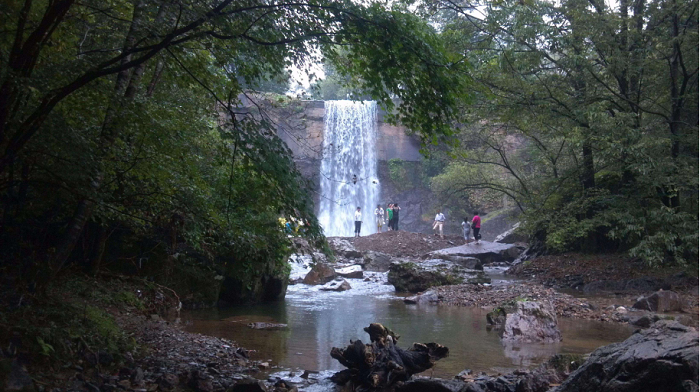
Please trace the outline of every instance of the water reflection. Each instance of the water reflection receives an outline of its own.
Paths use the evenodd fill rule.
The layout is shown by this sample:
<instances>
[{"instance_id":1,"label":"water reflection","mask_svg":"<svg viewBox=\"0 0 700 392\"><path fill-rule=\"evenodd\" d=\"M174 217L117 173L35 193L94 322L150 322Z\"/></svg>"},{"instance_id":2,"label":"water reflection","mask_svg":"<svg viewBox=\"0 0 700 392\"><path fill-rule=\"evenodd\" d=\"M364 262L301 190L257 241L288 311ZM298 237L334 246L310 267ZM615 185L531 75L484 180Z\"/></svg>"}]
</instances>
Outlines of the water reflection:
<instances>
[{"instance_id":1,"label":"water reflection","mask_svg":"<svg viewBox=\"0 0 700 392\"><path fill-rule=\"evenodd\" d=\"M437 342L450 348L450 356L438 362L432 374L442 377L451 377L467 367L475 371L489 371L506 368L527 368L535 366L556 353L587 353L602 345L623 340L631 334L632 329L627 326L563 319L559 321L565 341L557 344L541 345L502 345L497 332L486 329L485 310L474 308L422 305L407 305L393 295L379 294L352 295L350 291L343 293L320 293L303 287L292 290L285 301L277 303L217 310L188 312L184 316L187 330L232 339L244 347L258 351L253 358L272 361L273 365L310 370L339 370L343 367L328 355L332 346L345 347L352 340L368 340L363 328L373 322L380 322L400 334L399 346L404 348L415 342ZM288 329L271 331L250 329L246 324L257 321L288 324Z\"/></svg>"}]
</instances>

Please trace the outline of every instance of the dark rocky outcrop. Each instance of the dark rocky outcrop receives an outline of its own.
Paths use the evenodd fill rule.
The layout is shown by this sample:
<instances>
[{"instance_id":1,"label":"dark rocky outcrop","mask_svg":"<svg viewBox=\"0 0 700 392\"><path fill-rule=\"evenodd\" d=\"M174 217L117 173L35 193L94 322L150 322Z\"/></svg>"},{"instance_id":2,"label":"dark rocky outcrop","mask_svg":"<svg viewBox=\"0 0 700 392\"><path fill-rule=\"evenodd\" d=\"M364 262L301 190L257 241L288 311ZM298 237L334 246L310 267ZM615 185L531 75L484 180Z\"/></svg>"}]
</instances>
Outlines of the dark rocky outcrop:
<instances>
[{"instance_id":1,"label":"dark rocky outcrop","mask_svg":"<svg viewBox=\"0 0 700 392\"><path fill-rule=\"evenodd\" d=\"M503 341L512 342L521 342L526 343L543 342L548 343L562 341L561 333L558 327L556 315L551 305L543 303L531 301L516 302L516 307L514 312L506 315L505 322L501 331L501 337Z\"/></svg>"},{"instance_id":2,"label":"dark rocky outcrop","mask_svg":"<svg viewBox=\"0 0 700 392\"><path fill-rule=\"evenodd\" d=\"M672 291L665 291L661 290L647 296L640 297L633 306L636 309L646 310L656 312L665 312L682 311L682 301L679 295Z\"/></svg>"},{"instance_id":3,"label":"dark rocky outcrop","mask_svg":"<svg viewBox=\"0 0 700 392\"><path fill-rule=\"evenodd\" d=\"M433 367L436 361L448 355L448 348L435 343L415 343L406 351L394 345L400 337L380 324L374 323L364 329L370 336L371 344L363 344L360 340L354 341L344 349L333 347L330 355L348 369L334 374L330 380L339 385L351 385L365 389L384 390L400 383L409 380L413 374L417 374Z\"/></svg>"},{"instance_id":4,"label":"dark rocky outcrop","mask_svg":"<svg viewBox=\"0 0 700 392\"><path fill-rule=\"evenodd\" d=\"M388 276L388 282L393 285L398 292L409 292L416 293L424 291L431 287L436 286L461 283L461 279L445 273L437 271L430 271L419 268L415 263L395 263L391 265Z\"/></svg>"},{"instance_id":5,"label":"dark rocky outcrop","mask_svg":"<svg viewBox=\"0 0 700 392\"><path fill-rule=\"evenodd\" d=\"M625 341L602 347L594 351L583 365L569 376L554 392L647 392L670 391L698 391L698 333L694 328L686 327L676 322L659 321L650 328L639 331Z\"/></svg>"},{"instance_id":6,"label":"dark rocky outcrop","mask_svg":"<svg viewBox=\"0 0 700 392\"><path fill-rule=\"evenodd\" d=\"M11 392L31 392L35 391L35 387L31 377L25 368L21 365L17 359L4 359L0 361L0 390Z\"/></svg>"},{"instance_id":7,"label":"dark rocky outcrop","mask_svg":"<svg viewBox=\"0 0 700 392\"><path fill-rule=\"evenodd\" d=\"M324 284L335 279L336 273L334 269L330 266L326 264L320 263L316 263L303 279L303 284L314 285Z\"/></svg>"},{"instance_id":8,"label":"dark rocky outcrop","mask_svg":"<svg viewBox=\"0 0 700 392\"><path fill-rule=\"evenodd\" d=\"M632 325L637 326L643 328L647 328L651 326L652 324L661 319L656 315L650 315L646 314L644 315L630 318L629 323Z\"/></svg>"},{"instance_id":9,"label":"dark rocky outcrop","mask_svg":"<svg viewBox=\"0 0 700 392\"><path fill-rule=\"evenodd\" d=\"M550 390L552 386L560 383L583 362L580 356L563 354L553 356L550 360L531 371L517 371L503 375L495 376L489 376L483 373L474 377L469 370L456 377L459 381L451 380L429 379L424 378L411 380L396 388L396 392L545 392Z\"/></svg>"}]
</instances>

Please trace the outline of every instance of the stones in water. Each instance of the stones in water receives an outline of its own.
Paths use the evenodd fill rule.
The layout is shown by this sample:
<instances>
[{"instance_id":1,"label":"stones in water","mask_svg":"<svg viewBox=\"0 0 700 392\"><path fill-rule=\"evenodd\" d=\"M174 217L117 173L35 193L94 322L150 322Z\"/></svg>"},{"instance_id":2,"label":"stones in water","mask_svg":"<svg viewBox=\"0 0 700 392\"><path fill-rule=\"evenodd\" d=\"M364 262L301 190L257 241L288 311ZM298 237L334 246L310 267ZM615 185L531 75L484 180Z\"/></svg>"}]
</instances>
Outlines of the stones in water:
<instances>
[{"instance_id":1,"label":"stones in water","mask_svg":"<svg viewBox=\"0 0 700 392\"><path fill-rule=\"evenodd\" d=\"M341 283L339 284L336 282L332 282L329 284L320 288L320 290L329 291L346 291L351 289L351 285L345 280L343 279Z\"/></svg>"},{"instance_id":2,"label":"stones in water","mask_svg":"<svg viewBox=\"0 0 700 392\"><path fill-rule=\"evenodd\" d=\"M507 314L500 333L503 342L535 343L550 343L562 341L561 333L558 327L557 319L554 310L551 305L543 303L531 301L516 301L514 312Z\"/></svg>"},{"instance_id":3,"label":"stones in water","mask_svg":"<svg viewBox=\"0 0 700 392\"><path fill-rule=\"evenodd\" d=\"M530 371L517 370L508 374L493 376L489 376L483 373L477 375L467 371L462 372L453 380L429 379L425 378L411 380L396 388L395 392L546 392L550 390L552 385L556 385L560 383L583 362L579 356L566 354L553 356L549 361Z\"/></svg>"},{"instance_id":4,"label":"stones in water","mask_svg":"<svg viewBox=\"0 0 700 392\"><path fill-rule=\"evenodd\" d=\"M430 290L418 295L404 298L404 303L408 304L431 303L436 303L439 301L439 297L437 293L433 290Z\"/></svg>"},{"instance_id":5,"label":"stones in water","mask_svg":"<svg viewBox=\"0 0 700 392\"><path fill-rule=\"evenodd\" d=\"M594 351L582 366L571 374L554 392L646 392L669 391L698 391L698 332L693 328L684 326L676 322L662 320L657 322L649 328L637 332L625 341L602 347Z\"/></svg>"},{"instance_id":6,"label":"stones in water","mask_svg":"<svg viewBox=\"0 0 700 392\"><path fill-rule=\"evenodd\" d=\"M370 344L363 344L360 340L354 341L344 349L333 347L330 355L348 369L334 374L331 379L335 384L356 387L352 390L386 390L410 379L412 375L422 372L433 367L436 361L448 355L450 349L437 343L414 343L409 349L405 350L395 346L400 337L379 323L373 323L364 329L370 336Z\"/></svg>"},{"instance_id":7,"label":"stones in water","mask_svg":"<svg viewBox=\"0 0 700 392\"><path fill-rule=\"evenodd\" d=\"M636 309L646 310L656 312L665 312L682 311L682 301L680 297L676 292L660 290L650 295L640 297L632 307Z\"/></svg>"},{"instance_id":8,"label":"stones in water","mask_svg":"<svg viewBox=\"0 0 700 392\"><path fill-rule=\"evenodd\" d=\"M328 265L323 263L318 263L314 265L304 278L302 282L309 285L315 285L324 284L335 279L336 273L334 269Z\"/></svg>"},{"instance_id":9,"label":"stones in water","mask_svg":"<svg viewBox=\"0 0 700 392\"><path fill-rule=\"evenodd\" d=\"M253 322L255 323L251 323L247 324L247 326L253 329L262 330L276 330L287 329L287 324L268 323L266 322Z\"/></svg>"}]
</instances>

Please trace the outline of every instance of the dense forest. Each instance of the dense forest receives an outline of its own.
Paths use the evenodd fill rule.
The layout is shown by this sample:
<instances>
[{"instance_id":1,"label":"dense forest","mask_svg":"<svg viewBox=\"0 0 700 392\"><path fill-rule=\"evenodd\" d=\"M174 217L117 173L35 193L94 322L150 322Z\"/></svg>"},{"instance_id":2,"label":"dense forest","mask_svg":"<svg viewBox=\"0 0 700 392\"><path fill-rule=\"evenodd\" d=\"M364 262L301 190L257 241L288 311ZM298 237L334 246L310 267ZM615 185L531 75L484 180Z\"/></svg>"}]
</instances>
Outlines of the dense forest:
<instances>
[{"instance_id":1,"label":"dense forest","mask_svg":"<svg viewBox=\"0 0 700 392\"><path fill-rule=\"evenodd\" d=\"M698 0L529 0L477 1L447 0L362 2L349 0L10 0L0 2L0 343L9 355L25 348L43 359L103 347L110 352L131 352L135 345L104 309L117 304L146 312L145 307L214 306L219 299L235 303L283 298L289 279L289 259L301 242L334 258L315 214L313 190L278 133L276 108L291 108L302 99L373 99L384 109L386 121L401 125L420 141L425 160L412 169L416 183L431 190L436 206L454 206L454 216L497 205L505 198L518 213L522 231L535 254L612 253L643 263L649 268L683 270L698 276ZM389 161L389 173L398 185L408 186L406 165ZM295 71L311 75L311 86L303 92L291 84ZM285 230L284 222L295 222L294 237ZM312 75L321 67L326 75Z\"/></svg>"},{"instance_id":2,"label":"dense forest","mask_svg":"<svg viewBox=\"0 0 700 392\"><path fill-rule=\"evenodd\" d=\"M280 217L306 223L303 235L322 246L323 236L315 218L307 183L298 173L263 104L242 111L241 99L260 103L267 97L255 91L284 92L288 87L290 68L308 69L323 59L327 76L310 88L309 96L323 98L376 98L395 120L422 137L426 152L441 162L442 171L430 180L436 192L444 195L477 194L507 195L520 209L533 242L548 250L625 251L654 265L694 263L698 257L698 87L697 2L621 2L618 8L596 1L478 3L439 1L410 5L361 5L350 2L173 2L127 1L119 2L7 2L2 8L2 92L0 96L0 171L2 268L29 290L42 290L69 265L95 274L107 263L126 272L144 268L165 283L176 284L173 269L189 269L191 264L219 273L228 268L251 277L263 269L281 270L291 249L277 222ZM177 259L185 246L194 257Z\"/></svg>"},{"instance_id":3,"label":"dense forest","mask_svg":"<svg viewBox=\"0 0 700 392\"><path fill-rule=\"evenodd\" d=\"M322 246L323 237L314 214L306 184L294 166L287 148L276 136L275 125L263 110L241 110L240 100L287 79L287 68L307 66L323 54L330 60L339 46L356 61L342 69L362 80L357 85L397 113L399 119L430 139L450 132L448 123L464 79L435 31L417 15L407 13L402 5L390 10L378 4L367 6L346 2L186 2L154 1L80 2L70 1L6 2L2 4L2 84L0 96L0 183L2 207L0 234L3 275L23 290L42 293L69 265L96 274L107 264L126 273L140 270L164 283L177 286L178 276L191 276L192 267L241 277L243 282L252 282L258 273L283 273L290 244L279 225L279 218L295 219L306 225L302 235Z\"/></svg>"}]
</instances>

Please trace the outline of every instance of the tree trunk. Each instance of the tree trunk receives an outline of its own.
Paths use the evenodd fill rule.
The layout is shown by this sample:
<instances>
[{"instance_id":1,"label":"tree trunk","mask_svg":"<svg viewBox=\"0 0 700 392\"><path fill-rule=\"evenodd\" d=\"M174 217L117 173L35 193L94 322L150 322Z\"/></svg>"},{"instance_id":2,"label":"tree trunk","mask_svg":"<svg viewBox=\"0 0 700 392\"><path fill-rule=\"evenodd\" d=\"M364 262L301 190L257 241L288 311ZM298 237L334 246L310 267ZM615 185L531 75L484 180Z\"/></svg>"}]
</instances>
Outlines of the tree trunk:
<instances>
[{"instance_id":1,"label":"tree trunk","mask_svg":"<svg viewBox=\"0 0 700 392\"><path fill-rule=\"evenodd\" d=\"M92 215L104 177L104 166L106 160L112 152L113 146L117 138L118 128L116 122L124 106L128 101L133 100L133 96L125 97L131 78L129 68L117 73L113 97L106 111L99 139L98 148L97 167L94 168L87 195L79 201L66 231L61 238L51 262L52 270L52 278L60 271L72 252L86 223ZM145 17L143 0L136 0L131 25L124 44L124 51L128 50L135 45L138 34L143 27L142 22ZM131 56L127 56L122 61L123 65L131 60ZM143 71L136 77L140 78Z\"/></svg>"},{"instance_id":2,"label":"tree trunk","mask_svg":"<svg viewBox=\"0 0 700 392\"><path fill-rule=\"evenodd\" d=\"M105 249L108 236L107 233L107 228L101 225L98 225L93 255L91 262L91 273L94 277L98 274L101 267Z\"/></svg>"},{"instance_id":3,"label":"tree trunk","mask_svg":"<svg viewBox=\"0 0 700 392\"><path fill-rule=\"evenodd\" d=\"M583 159L582 180L582 184L585 189L591 189L595 187L595 173L594 164L593 151L590 139L586 138L587 139L583 142L582 151Z\"/></svg>"}]
</instances>

